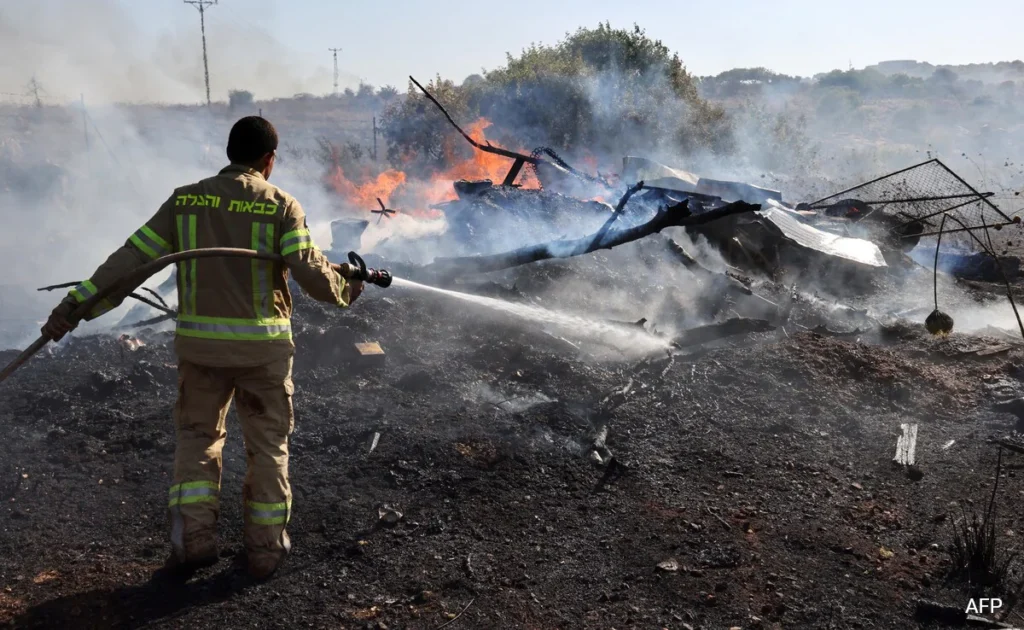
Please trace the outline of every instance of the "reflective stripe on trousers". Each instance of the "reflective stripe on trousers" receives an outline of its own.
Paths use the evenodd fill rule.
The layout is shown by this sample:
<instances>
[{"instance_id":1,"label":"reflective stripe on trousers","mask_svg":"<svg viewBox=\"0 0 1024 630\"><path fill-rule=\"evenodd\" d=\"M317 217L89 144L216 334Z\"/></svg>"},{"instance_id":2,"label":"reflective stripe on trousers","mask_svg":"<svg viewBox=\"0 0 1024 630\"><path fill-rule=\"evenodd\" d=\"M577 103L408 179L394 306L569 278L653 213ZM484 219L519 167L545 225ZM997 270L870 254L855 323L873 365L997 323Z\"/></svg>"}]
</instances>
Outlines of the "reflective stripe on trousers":
<instances>
[{"instance_id":1,"label":"reflective stripe on trousers","mask_svg":"<svg viewBox=\"0 0 1024 630\"><path fill-rule=\"evenodd\" d=\"M254 313L259 317L272 318L274 314L274 305L272 296L274 263L270 261L256 259L251 262L252 271ZM251 247L258 252L273 253L274 249L274 224L261 222L254 222L252 226Z\"/></svg>"},{"instance_id":2,"label":"reflective stripe on trousers","mask_svg":"<svg viewBox=\"0 0 1024 630\"><path fill-rule=\"evenodd\" d=\"M253 524L270 526L275 525L286 525L290 518L290 502L266 503L251 501L247 501L247 506L250 520Z\"/></svg>"},{"instance_id":3,"label":"reflective stripe on trousers","mask_svg":"<svg viewBox=\"0 0 1024 630\"><path fill-rule=\"evenodd\" d=\"M197 260L193 259L178 263L180 313L194 315L196 311L196 274ZM177 231L179 246L179 251L185 251L197 249L197 215L177 215Z\"/></svg>"},{"instance_id":4,"label":"reflective stripe on trousers","mask_svg":"<svg viewBox=\"0 0 1024 630\"><path fill-rule=\"evenodd\" d=\"M179 558L186 558L185 540L185 525L182 509L184 505L213 503L215 509L219 496L219 486L216 482L204 481L192 481L179 483L172 486L169 491L169 507L171 522L170 542L175 553Z\"/></svg>"},{"instance_id":5,"label":"reflective stripe on trousers","mask_svg":"<svg viewBox=\"0 0 1024 630\"><path fill-rule=\"evenodd\" d=\"M204 502L216 502L218 499L219 487L217 483L206 481L182 482L172 486L169 491L169 507Z\"/></svg>"},{"instance_id":6,"label":"reflective stripe on trousers","mask_svg":"<svg viewBox=\"0 0 1024 630\"><path fill-rule=\"evenodd\" d=\"M265 340L286 340L291 339L291 331L290 320L285 318L271 319L242 319L209 317L190 315L182 315L178 317L177 328L177 333L182 336L198 338L240 341L252 340L256 341Z\"/></svg>"}]
</instances>

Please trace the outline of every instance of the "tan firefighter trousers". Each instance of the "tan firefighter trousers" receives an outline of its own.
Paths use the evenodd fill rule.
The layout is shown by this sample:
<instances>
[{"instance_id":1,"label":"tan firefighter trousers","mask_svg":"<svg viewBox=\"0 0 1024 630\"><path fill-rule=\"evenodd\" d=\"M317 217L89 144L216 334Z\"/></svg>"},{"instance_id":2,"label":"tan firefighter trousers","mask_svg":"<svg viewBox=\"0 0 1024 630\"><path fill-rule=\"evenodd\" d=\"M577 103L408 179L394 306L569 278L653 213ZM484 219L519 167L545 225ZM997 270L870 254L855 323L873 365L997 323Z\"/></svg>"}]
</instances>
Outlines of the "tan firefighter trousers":
<instances>
[{"instance_id":1,"label":"tan firefighter trousers","mask_svg":"<svg viewBox=\"0 0 1024 630\"><path fill-rule=\"evenodd\" d=\"M285 528L291 512L291 494L288 478L288 437L294 426L292 400L291 357L267 365L249 368L212 368L179 360L179 395L174 410L177 438L173 483L169 495L172 549L180 561L191 562L215 553L223 447L226 436L225 420L231 400L235 398L247 454L247 474L243 490L244 543L250 558L272 556L283 557L291 547Z\"/></svg>"}]
</instances>

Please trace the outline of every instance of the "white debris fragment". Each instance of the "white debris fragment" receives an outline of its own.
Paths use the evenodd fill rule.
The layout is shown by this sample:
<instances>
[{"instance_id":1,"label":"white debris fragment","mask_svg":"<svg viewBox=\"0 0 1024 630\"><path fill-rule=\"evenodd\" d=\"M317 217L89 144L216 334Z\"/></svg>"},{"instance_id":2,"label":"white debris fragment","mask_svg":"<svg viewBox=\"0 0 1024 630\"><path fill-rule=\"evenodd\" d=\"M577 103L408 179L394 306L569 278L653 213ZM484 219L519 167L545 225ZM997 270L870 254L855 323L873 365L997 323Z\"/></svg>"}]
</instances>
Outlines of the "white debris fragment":
<instances>
[{"instance_id":1,"label":"white debris fragment","mask_svg":"<svg viewBox=\"0 0 1024 630\"><path fill-rule=\"evenodd\" d=\"M916 449L916 444L918 428L918 424L911 424L906 423L901 424L902 434L898 439L894 461L902 465L909 466L914 464Z\"/></svg>"}]
</instances>

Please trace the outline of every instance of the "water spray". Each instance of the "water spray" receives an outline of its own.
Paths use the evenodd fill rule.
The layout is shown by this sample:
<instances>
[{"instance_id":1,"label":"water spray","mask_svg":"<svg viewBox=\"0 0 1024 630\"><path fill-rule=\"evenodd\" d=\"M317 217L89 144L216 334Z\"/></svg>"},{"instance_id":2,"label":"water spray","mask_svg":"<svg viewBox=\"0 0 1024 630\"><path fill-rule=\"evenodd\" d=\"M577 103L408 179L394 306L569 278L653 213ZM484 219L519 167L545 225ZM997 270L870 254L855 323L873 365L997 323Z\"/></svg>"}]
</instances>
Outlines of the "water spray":
<instances>
[{"instance_id":1,"label":"water spray","mask_svg":"<svg viewBox=\"0 0 1024 630\"><path fill-rule=\"evenodd\" d=\"M516 303L495 298L459 292L426 285L402 278L394 278L395 286L422 291L472 304L493 311L541 325L560 329L573 336L598 343L624 353L650 354L666 352L671 348L671 340L653 334L642 328L626 327L578 315L552 310L529 304Z\"/></svg>"}]
</instances>

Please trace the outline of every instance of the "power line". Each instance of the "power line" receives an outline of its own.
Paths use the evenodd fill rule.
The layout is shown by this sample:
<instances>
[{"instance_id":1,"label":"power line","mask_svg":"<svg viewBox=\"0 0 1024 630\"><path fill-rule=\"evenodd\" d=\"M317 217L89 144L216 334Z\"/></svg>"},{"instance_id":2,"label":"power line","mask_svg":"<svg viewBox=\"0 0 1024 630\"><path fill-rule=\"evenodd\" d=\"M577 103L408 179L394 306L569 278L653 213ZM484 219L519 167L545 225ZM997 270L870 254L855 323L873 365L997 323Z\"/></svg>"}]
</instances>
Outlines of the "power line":
<instances>
[{"instance_id":1,"label":"power line","mask_svg":"<svg viewBox=\"0 0 1024 630\"><path fill-rule=\"evenodd\" d=\"M190 4L196 7L199 11L201 22L202 44L207 105L211 105L209 74L207 52L205 33L205 9L209 6L218 4L218 0L183 0L186 4Z\"/></svg>"},{"instance_id":2,"label":"power line","mask_svg":"<svg viewBox=\"0 0 1024 630\"><path fill-rule=\"evenodd\" d=\"M343 49L339 48L329 48L328 50L333 53L334 69L334 85L333 83L334 96L338 96L339 84L339 77L338 60L337 53Z\"/></svg>"}]
</instances>

